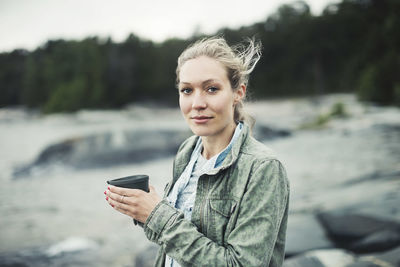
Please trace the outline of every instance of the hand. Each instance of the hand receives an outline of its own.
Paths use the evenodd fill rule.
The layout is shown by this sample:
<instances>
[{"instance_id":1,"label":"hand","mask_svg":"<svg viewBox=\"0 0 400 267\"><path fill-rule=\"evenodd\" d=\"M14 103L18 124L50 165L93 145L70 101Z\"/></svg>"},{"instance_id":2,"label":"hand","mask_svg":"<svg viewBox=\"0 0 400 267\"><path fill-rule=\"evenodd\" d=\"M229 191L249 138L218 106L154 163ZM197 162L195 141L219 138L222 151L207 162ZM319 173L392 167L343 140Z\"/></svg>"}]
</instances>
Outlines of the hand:
<instances>
[{"instance_id":1,"label":"hand","mask_svg":"<svg viewBox=\"0 0 400 267\"><path fill-rule=\"evenodd\" d=\"M125 188L113 186L109 186L107 191L103 192L106 194L106 199L111 206L116 210L133 218L140 222L144 223L152 211L161 200L160 196L156 192L154 186L149 186L150 192L146 192L142 190Z\"/></svg>"}]
</instances>

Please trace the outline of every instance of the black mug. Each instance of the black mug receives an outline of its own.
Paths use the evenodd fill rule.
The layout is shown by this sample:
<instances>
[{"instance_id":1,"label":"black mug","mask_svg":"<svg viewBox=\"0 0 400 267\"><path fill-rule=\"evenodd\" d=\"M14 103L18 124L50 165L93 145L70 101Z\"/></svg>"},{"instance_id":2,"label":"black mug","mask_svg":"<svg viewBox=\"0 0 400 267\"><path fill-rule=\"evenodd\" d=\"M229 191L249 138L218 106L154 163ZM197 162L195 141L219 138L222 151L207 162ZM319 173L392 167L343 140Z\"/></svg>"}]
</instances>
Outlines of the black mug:
<instances>
[{"instance_id":1,"label":"black mug","mask_svg":"<svg viewBox=\"0 0 400 267\"><path fill-rule=\"evenodd\" d=\"M147 175L132 175L134 176L130 176L109 180L107 182L108 184L113 185L119 187L135 189L139 189L145 191L145 192L149 192L149 176Z\"/></svg>"},{"instance_id":2,"label":"black mug","mask_svg":"<svg viewBox=\"0 0 400 267\"><path fill-rule=\"evenodd\" d=\"M149 176L147 175L132 175L134 176L130 176L108 180L107 183L114 186L121 187L125 188L138 189L142 190L146 192L149 192ZM134 224L137 225L138 221L134 219L133 220Z\"/></svg>"}]
</instances>

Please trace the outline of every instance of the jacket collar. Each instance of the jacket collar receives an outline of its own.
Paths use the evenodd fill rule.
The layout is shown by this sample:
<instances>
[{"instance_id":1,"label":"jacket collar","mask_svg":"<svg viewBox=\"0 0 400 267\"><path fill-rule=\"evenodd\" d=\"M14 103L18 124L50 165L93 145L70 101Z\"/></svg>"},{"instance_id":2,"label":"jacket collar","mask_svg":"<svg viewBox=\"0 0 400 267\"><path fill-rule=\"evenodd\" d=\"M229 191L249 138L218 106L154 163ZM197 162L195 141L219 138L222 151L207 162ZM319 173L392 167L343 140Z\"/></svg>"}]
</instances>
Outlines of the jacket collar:
<instances>
[{"instance_id":1,"label":"jacket collar","mask_svg":"<svg viewBox=\"0 0 400 267\"><path fill-rule=\"evenodd\" d=\"M211 175L216 175L219 171L227 168L234 164L237 159L239 155L240 150L243 144L247 139L250 133L249 126L245 123L241 122L243 123L243 128L238 138L222 163L219 167L214 169L206 174ZM174 173L173 182L175 182L183 171L190 160L191 155L195 147L198 140L199 136L192 136L187 140L185 145L183 145L182 149L177 155L174 162Z\"/></svg>"}]
</instances>

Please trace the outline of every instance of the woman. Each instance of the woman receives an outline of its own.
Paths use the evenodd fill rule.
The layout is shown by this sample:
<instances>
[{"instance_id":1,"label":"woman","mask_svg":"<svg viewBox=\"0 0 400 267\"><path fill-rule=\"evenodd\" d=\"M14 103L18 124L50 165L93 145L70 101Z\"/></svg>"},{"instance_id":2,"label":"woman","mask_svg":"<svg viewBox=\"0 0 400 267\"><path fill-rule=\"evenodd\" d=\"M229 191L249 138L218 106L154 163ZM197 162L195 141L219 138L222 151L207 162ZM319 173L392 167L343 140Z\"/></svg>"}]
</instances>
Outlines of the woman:
<instances>
[{"instance_id":1,"label":"woman","mask_svg":"<svg viewBox=\"0 0 400 267\"><path fill-rule=\"evenodd\" d=\"M162 201L152 186L149 193L139 190L111 187L106 191L108 203L115 209L141 222L147 239L161 246L156 261L157 266L281 266L283 261L288 210L289 187L285 169L268 148L251 137L251 122L242 109L249 75L260 57L260 46L251 41L248 46L229 47L223 38L211 38L201 40L190 46L180 55L176 72L180 108L185 119L194 134L181 145L174 161L173 180L167 185Z\"/></svg>"}]
</instances>

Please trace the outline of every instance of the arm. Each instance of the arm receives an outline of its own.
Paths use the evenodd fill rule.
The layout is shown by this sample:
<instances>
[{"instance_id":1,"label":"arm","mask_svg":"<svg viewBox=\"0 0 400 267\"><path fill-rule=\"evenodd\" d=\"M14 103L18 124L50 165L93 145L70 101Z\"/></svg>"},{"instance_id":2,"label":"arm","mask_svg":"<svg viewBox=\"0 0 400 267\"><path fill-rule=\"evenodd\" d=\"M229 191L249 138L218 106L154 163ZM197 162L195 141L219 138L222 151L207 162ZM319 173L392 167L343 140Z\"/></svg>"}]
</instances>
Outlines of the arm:
<instances>
[{"instance_id":1,"label":"arm","mask_svg":"<svg viewBox=\"0 0 400 267\"><path fill-rule=\"evenodd\" d=\"M219 245L198 231L195 225L189 221L185 220L182 213L171 206L164 200L159 203L148 217L144 226L145 233L148 239L160 245L168 255L174 258L183 266L260 266L267 265L270 261L282 219L287 206L289 190L285 171L279 161L273 160L264 162L254 171L242 199L238 204L239 211L236 223L226 242L226 246Z\"/></svg>"}]
</instances>

